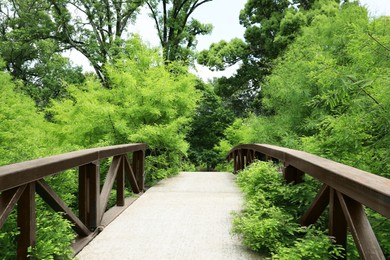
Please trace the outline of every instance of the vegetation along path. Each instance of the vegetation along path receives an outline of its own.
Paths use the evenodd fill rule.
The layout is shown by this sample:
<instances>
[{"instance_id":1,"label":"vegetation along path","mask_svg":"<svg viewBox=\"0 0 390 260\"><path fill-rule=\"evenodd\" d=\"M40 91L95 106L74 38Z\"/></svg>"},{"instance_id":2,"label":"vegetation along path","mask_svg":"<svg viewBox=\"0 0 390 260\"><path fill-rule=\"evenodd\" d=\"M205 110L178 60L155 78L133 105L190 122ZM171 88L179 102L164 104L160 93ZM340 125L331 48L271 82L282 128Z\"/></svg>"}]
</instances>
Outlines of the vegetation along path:
<instances>
[{"instance_id":1,"label":"vegetation along path","mask_svg":"<svg viewBox=\"0 0 390 260\"><path fill-rule=\"evenodd\" d=\"M239 210L242 204L242 195L234 183L235 176L230 173L204 172L184 172L175 177L162 181L148 190L113 222L108 226L87 246L77 255L77 259L174 259L259 259L256 255L244 249L237 238L230 235L231 223L231 212Z\"/></svg>"}]
</instances>

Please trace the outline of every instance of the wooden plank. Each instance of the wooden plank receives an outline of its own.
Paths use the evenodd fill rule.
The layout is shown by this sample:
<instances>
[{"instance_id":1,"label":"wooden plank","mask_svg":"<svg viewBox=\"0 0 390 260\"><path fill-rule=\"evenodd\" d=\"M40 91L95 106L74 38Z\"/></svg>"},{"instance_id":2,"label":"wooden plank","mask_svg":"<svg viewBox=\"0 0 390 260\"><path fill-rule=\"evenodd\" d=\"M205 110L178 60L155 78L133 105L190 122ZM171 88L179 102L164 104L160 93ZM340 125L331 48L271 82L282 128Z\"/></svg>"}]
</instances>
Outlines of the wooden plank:
<instances>
[{"instance_id":1,"label":"wooden plank","mask_svg":"<svg viewBox=\"0 0 390 260\"><path fill-rule=\"evenodd\" d=\"M141 150L145 151L147 147L146 144L139 143L135 144L126 144L99 148L95 148L72 152L23 162L0 167L0 192L26 184L36 181L43 178L66 170L84 165L97 160L107 158L113 156Z\"/></svg>"},{"instance_id":2,"label":"wooden plank","mask_svg":"<svg viewBox=\"0 0 390 260\"><path fill-rule=\"evenodd\" d=\"M95 229L100 225L100 221L101 219L99 213L100 215L100 169L99 162L93 162L95 163L90 163L88 166L89 196L89 203L88 201L89 207L89 226L90 230L94 230Z\"/></svg>"},{"instance_id":3,"label":"wooden plank","mask_svg":"<svg viewBox=\"0 0 390 260\"><path fill-rule=\"evenodd\" d=\"M42 178L42 180L37 181L37 192L47 204L57 212L61 212L65 214L65 218L74 224L72 227L79 235L84 236L88 236L91 232L84 224L72 211L46 182Z\"/></svg>"},{"instance_id":4,"label":"wooden plank","mask_svg":"<svg viewBox=\"0 0 390 260\"><path fill-rule=\"evenodd\" d=\"M23 193L27 185L23 185L19 187L9 190L2 192L1 196L0 197L0 229L2 228L12 210Z\"/></svg>"},{"instance_id":5,"label":"wooden plank","mask_svg":"<svg viewBox=\"0 0 390 260\"><path fill-rule=\"evenodd\" d=\"M102 190L100 196L100 212L99 217L101 220L103 216L107 206L110 195L114 182L116 178L116 175L119 169L121 161L121 156L115 156L113 159L107 174Z\"/></svg>"},{"instance_id":6,"label":"wooden plank","mask_svg":"<svg viewBox=\"0 0 390 260\"><path fill-rule=\"evenodd\" d=\"M79 151L43 158L19 163L0 167L0 191L6 190L30 183L59 172L83 165L98 159L98 154L97 149L89 149L87 150Z\"/></svg>"},{"instance_id":7,"label":"wooden plank","mask_svg":"<svg viewBox=\"0 0 390 260\"><path fill-rule=\"evenodd\" d=\"M125 166L124 157L122 154L120 164L118 171L116 175L116 205L119 206L124 206L125 192Z\"/></svg>"},{"instance_id":8,"label":"wooden plank","mask_svg":"<svg viewBox=\"0 0 390 260\"><path fill-rule=\"evenodd\" d=\"M390 179L389 179L342 164L301 151L271 145L261 144L247 144L234 147L231 151L232 154L243 149L253 149L270 157L279 159L287 164L291 165L300 170L346 195L351 198L368 207L389 218L390 216Z\"/></svg>"},{"instance_id":9,"label":"wooden plank","mask_svg":"<svg viewBox=\"0 0 390 260\"><path fill-rule=\"evenodd\" d=\"M320 190L317 194L309 208L302 217L300 222L302 226L308 226L315 223L329 204L330 193L329 192L330 189L328 185L324 184L323 185Z\"/></svg>"},{"instance_id":10,"label":"wooden plank","mask_svg":"<svg viewBox=\"0 0 390 260\"><path fill-rule=\"evenodd\" d=\"M140 193L141 191L139 187L130 163L128 158L127 155L124 155L123 162L124 162L125 172L126 176L129 181L133 192L136 193Z\"/></svg>"},{"instance_id":11,"label":"wooden plank","mask_svg":"<svg viewBox=\"0 0 390 260\"><path fill-rule=\"evenodd\" d=\"M349 229L351 232L360 255L361 259L368 259L372 260L376 259L385 260L385 257L382 251L374 233L366 215L363 206L359 203L352 199L344 195L337 191L337 195L348 224Z\"/></svg>"},{"instance_id":12,"label":"wooden plank","mask_svg":"<svg viewBox=\"0 0 390 260\"><path fill-rule=\"evenodd\" d=\"M99 211L100 203L100 183L99 162L94 162L79 167L79 218L90 230L94 230L99 224L100 218L99 219L100 209Z\"/></svg>"},{"instance_id":13,"label":"wooden plank","mask_svg":"<svg viewBox=\"0 0 390 260\"><path fill-rule=\"evenodd\" d=\"M287 183L291 183L296 184L301 183L303 182L304 172L303 172L296 168L290 165L288 165L283 168L283 174L284 178Z\"/></svg>"},{"instance_id":14,"label":"wooden plank","mask_svg":"<svg viewBox=\"0 0 390 260\"><path fill-rule=\"evenodd\" d=\"M141 192L142 191L144 190L144 159L145 155L144 151L137 151L133 153L133 162L132 167L134 172L135 178L136 176L138 186Z\"/></svg>"},{"instance_id":15,"label":"wooden plank","mask_svg":"<svg viewBox=\"0 0 390 260\"><path fill-rule=\"evenodd\" d=\"M17 259L26 259L28 254L28 248L35 246L36 242L36 216L35 187L35 183L27 184L18 201L17 206L17 224L21 233L18 235L17 246Z\"/></svg>"},{"instance_id":16,"label":"wooden plank","mask_svg":"<svg viewBox=\"0 0 390 260\"><path fill-rule=\"evenodd\" d=\"M111 146L99 148L99 159L103 159L105 158L112 157L129 153L140 151L144 151L147 149L147 145L143 143L136 143L132 144L127 144Z\"/></svg>"},{"instance_id":17,"label":"wooden plank","mask_svg":"<svg viewBox=\"0 0 390 260\"><path fill-rule=\"evenodd\" d=\"M334 189L330 188L329 214L329 235L335 238L335 242L340 245L344 248L346 248L347 236L347 223L336 192Z\"/></svg>"},{"instance_id":18,"label":"wooden plank","mask_svg":"<svg viewBox=\"0 0 390 260\"><path fill-rule=\"evenodd\" d=\"M88 178L87 169L86 165L84 165L79 167L78 189L78 201L79 215L79 219L87 226L88 226L87 221L88 223L89 205L88 206L89 199L89 191Z\"/></svg>"}]
</instances>

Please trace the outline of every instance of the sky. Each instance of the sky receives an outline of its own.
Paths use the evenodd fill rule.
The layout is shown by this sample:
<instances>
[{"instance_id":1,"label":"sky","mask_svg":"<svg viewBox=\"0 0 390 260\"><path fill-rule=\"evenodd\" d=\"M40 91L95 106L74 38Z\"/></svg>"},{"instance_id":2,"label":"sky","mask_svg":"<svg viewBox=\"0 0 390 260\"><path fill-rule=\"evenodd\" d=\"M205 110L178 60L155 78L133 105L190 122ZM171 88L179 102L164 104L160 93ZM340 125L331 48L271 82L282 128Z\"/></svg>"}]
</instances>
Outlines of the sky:
<instances>
[{"instance_id":1,"label":"sky","mask_svg":"<svg viewBox=\"0 0 390 260\"><path fill-rule=\"evenodd\" d=\"M197 37L198 41L197 50L200 51L208 48L213 43L222 40L228 41L236 37L242 38L245 30L239 23L239 14L248 0L214 0L199 7L194 12L193 17L204 23L209 23L213 24L213 32L209 35ZM130 32L140 34L143 40L147 42L152 46L159 46L159 42L154 22L147 14L148 10L145 6L139 15L135 24L130 25ZM360 0L361 5L368 7L369 15L374 17L384 15L390 16L390 0ZM213 72L204 67L197 64L193 72L206 81L214 77L229 76L233 74L236 70L238 65L232 67L220 72ZM93 70L87 65L88 61L78 53L73 50L69 55L75 64L83 66L85 70Z\"/></svg>"}]
</instances>

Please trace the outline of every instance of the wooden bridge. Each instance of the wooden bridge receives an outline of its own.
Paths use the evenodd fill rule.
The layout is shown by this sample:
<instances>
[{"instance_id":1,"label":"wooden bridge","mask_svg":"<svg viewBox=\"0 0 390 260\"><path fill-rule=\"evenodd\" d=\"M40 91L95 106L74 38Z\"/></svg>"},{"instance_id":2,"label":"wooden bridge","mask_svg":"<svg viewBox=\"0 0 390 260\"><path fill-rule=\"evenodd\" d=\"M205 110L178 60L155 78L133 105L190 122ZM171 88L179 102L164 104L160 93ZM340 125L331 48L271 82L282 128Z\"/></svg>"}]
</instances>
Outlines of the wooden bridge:
<instances>
[{"instance_id":1,"label":"wooden bridge","mask_svg":"<svg viewBox=\"0 0 390 260\"><path fill-rule=\"evenodd\" d=\"M145 144L130 144L79 151L0 167L0 229L13 209L17 208L17 222L20 232L18 239L17 254L19 259L26 258L29 247L36 243L35 193L39 194L46 203L55 210L61 212L73 225L77 238L73 246L80 259L115 259L174 259L255 259L256 256L242 248L237 240L229 235L230 211L239 210L241 203L241 195L234 186L233 175L226 173L184 173L168 181L164 181L144 193L144 168ZM324 184L301 220L301 224L306 226L314 223L329 205L329 234L335 238L337 243L345 247L348 228L352 234L362 259L385 259L364 210L364 205L389 218L390 214L390 180L382 177L300 151L269 145L252 144L236 146L228 155L228 159L233 160L235 174L256 159L265 160L277 160L284 164L283 173L287 182L300 183L305 172ZM78 168L78 215L73 212L46 182L44 178L73 168ZM101 189L99 162L108 158L113 158ZM124 197L126 177L134 193L142 194L138 200ZM107 210L110 192L116 186L116 205Z\"/></svg>"}]
</instances>

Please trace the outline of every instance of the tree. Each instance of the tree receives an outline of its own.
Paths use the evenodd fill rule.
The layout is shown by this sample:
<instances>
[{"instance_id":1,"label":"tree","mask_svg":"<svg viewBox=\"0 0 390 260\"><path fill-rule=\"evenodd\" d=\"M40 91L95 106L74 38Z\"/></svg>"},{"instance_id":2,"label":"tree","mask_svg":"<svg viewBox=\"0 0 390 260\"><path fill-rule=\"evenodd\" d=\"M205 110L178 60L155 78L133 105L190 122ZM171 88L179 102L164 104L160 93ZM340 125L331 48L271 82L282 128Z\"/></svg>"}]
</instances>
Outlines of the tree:
<instances>
[{"instance_id":1,"label":"tree","mask_svg":"<svg viewBox=\"0 0 390 260\"><path fill-rule=\"evenodd\" d=\"M219 90L216 90L230 106L237 116L244 116L251 112L258 114L264 113L261 102L262 97L261 88L264 78L271 72L274 59L281 55L287 47L295 38L299 34L300 28L308 22L303 14L305 10L307 10L313 7L314 0L308 0L296 1L292 4L289 0L248 0L240 15L240 22L246 29L244 37L245 41L238 39L234 39L228 43L222 41L211 45L209 50L202 51L198 57L199 63L214 69L221 70L240 62L240 66L236 74L229 78L224 77L218 80Z\"/></svg>"},{"instance_id":2,"label":"tree","mask_svg":"<svg viewBox=\"0 0 390 260\"><path fill-rule=\"evenodd\" d=\"M1 27L2 48L1 53L7 63L8 68L14 76L27 81L25 74L42 77L28 72L36 63L44 64L47 59L55 54L60 54L65 50L74 49L78 51L88 59L95 70L98 77L105 86L109 88L109 83L103 66L113 58L122 46L123 42L123 35L130 21L136 18L138 8L145 2L141 0L132 0L122 1L112 0L108 1L60 0L19 0L13 1L5 0L1 7L2 29ZM9 42L16 43L9 47ZM42 52L47 52L44 56Z\"/></svg>"},{"instance_id":3,"label":"tree","mask_svg":"<svg viewBox=\"0 0 390 260\"><path fill-rule=\"evenodd\" d=\"M214 89L212 85L207 85L200 81L197 88L202 92L202 97L198 105L194 116L190 126L190 130L186 139L187 139L190 145L189 158L196 165L201 166L205 165L207 170L212 170L220 162L220 158L214 148L224 136L223 132L226 128L233 120L233 114L223 106L220 97L215 94Z\"/></svg>"},{"instance_id":4,"label":"tree","mask_svg":"<svg viewBox=\"0 0 390 260\"><path fill-rule=\"evenodd\" d=\"M302 35L298 36L281 57L276 60L275 66L263 85L264 105L273 114L237 120L224 132L228 139L221 142L220 151L230 149L232 145L245 142L253 143L262 142L303 150L389 178L390 166L389 154L390 136L389 132L390 126L389 116L390 110L390 37L388 30L390 22L389 17L369 18L367 10L356 3L347 3L340 5L331 1L320 1L318 8L306 14L311 21L310 25L302 28ZM387 231L390 227L388 221L379 214L367 210L368 217L386 257L390 257L390 243ZM347 245L348 254L357 255L353 245Z\"/></svg>"},{"instance_id":5,"label":"tree","mask_svg":"<svg viewBox=\"0 0 390 260\"><path fill-rule=\"evenodd\" d=\"M6 68L14 78L24 80L23 89L34 99L39 108L43 108L48 104L50 99L61 98L66 96L65 82L73 83L82 82L84 79L80 67L73 66L70 61L59 54L65 49L59 45L56 39L57 26L47 11L48 5L40 1L27 1L3 1L0 14L0 54L6 64Z\"/></svg>"},{"instance_id":6,"label":"tree","mask_svg":"<svg viewBox=\"0 0 390 260\"><path fill-rule=\"evenodd\" d=\"M79 0L50 0L50 9L59 29L59 33L58 37L60 42L69 48L74 48L86 57L94 68L97 75L103 84L108 88L107 76L103 67L109 61L113 59L124 42L123 35L130 21L135 19L139 8L144 4L145 0L128 0L124 1L112 0L103 1L93 0L89 1Z\"/></svg>"},{"instance_id":7,"label":"tree","mask_svg":"<svg viewBox=\"0 0 390 260\"><path fill-rule=\"evenodd\" d=\"M58 132L62 142L82 147L92 147L125 143L144 142L148 144L150 156L147 157L147 179L149 183L177 173L181 163L181 159L187 155L188 144L185 140L185 136L188 130L188 125L194 112L199 95L195 88L195 77L187 72L187 68L172 62L167 68L158 49L148 49L139 38L134 38L126 42L122 51L112 63L106 67L112 89L102 88L101 83L91 76L86 83L80 86L70 86L71 99L58 102L50 109L55 123L62 127Z\"/></svg>"},{"instance_id":8,"label":"tree","mask_svg":"<svg viewBox=\"0 0 390 260\"><path fill-rule=\"evenodd\" d=\"M213 0L162 0L150 0L146 2L151 12L151 17L154 19L163 51L164 55L164 59L168 62L179 60L189 63L193 55L192 51L197 46L196 37L199 35L205 35L211 33L212 29L212 25L208 24L203 24L196 19L190 18L194 11L202 5Z\"/></svg>"},{"instance_id":9,"label":"tree","mask_svg":"<svg viewBox=\"0 0 390 260\"><path fill-rule=\"evenodd\" d=\"M51 155L63 152L70 146L59 147L56 136L56 126L46 121L41 113L37 113L35 105L33 100L20 91L20 81L13 81L11 76L8 73L0 72L0 83L1 87L0 104L0 165L5 165ZM70 223L52 210L48 210L44 205L41 200L37 199L37 223L40 228L37 233L37 238L38 242L35 248L31 249L36 259L48 259L54 256L71 258L72 251L70 246L74 238ZM17 250L16 246L16 242L18 231L16 224L16 216L15 211L9 217L7 221L2 228L0 234L0 243L1 247L0 254L0 259L15 259ZM59 194L64 195L66 191L66 198L73 197L70 193L77 187L74 180L74 174L69 174L63 173L61 176L61 185L54 186ZM54 178L45 178L51 183ZM57 232L52 232L54 226Z\"/></svg>"}]
</instances>

